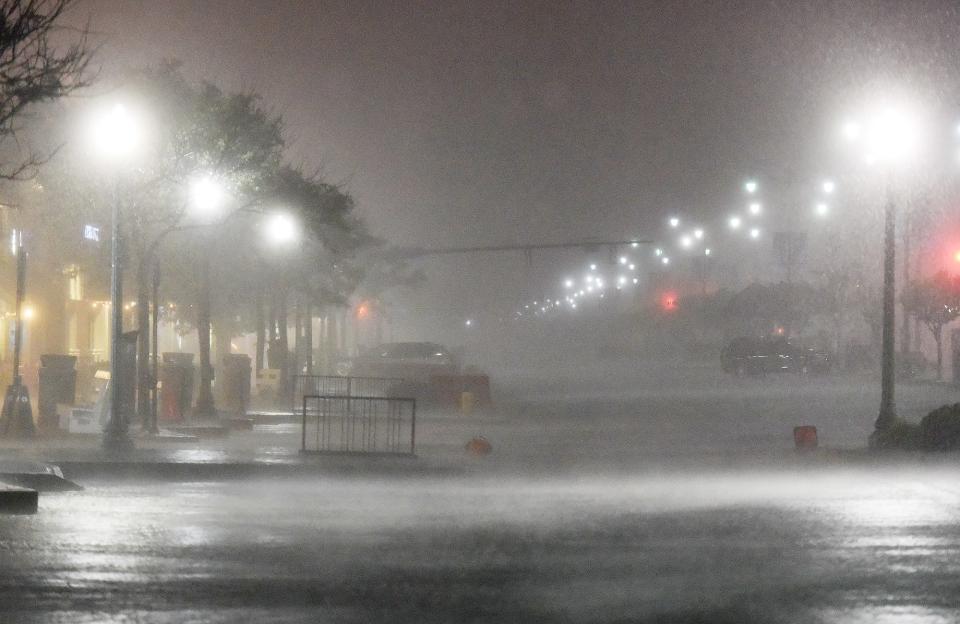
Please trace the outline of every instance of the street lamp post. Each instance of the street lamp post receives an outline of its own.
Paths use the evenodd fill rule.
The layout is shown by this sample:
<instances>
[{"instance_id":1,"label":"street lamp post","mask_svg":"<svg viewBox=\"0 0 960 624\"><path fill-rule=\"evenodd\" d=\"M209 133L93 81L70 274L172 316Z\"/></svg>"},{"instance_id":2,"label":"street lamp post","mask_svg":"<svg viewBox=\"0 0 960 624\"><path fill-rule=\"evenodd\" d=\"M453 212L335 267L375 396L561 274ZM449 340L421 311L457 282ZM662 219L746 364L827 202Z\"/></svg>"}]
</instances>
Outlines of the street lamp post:
<instances>
[{"instance_id":1,"label":"street lamp post","mask_svg":"<svg viewBox=\"0 0 960 624\"><path fill-rule=\"evenodd\" d=\"M103 448L110 450L126 450L134 447L128 435L127 423L121 408L122 353L123 307L122 290L121 201L119 168L131 157L140 139L137 125L126 108L118 104L96 117L91 128L91 139L95 148L114 168L113 173L116 177L113 191L111 221L111 338L109 417L104 431Z\"/></svg>"},{"instance_id":2,"label":"street lamp post","mask_svg":"<svg viewBox=\"0 0 960 624\"><path fill-rule=\"evenodd\" d=\"M133 446L128 434L127 422L121 410L121 370L123 319L121 236L121 215L119 181L115 184L112 205L111 224L111 337L109 419L104 432L103 446L110 450L126 450Z\"/></svg>"},{"instance_id":3,"label":"street lamp post","mask_svg":"<svg viewBox=\"0 0 960 624\"><path fill-rule=\"evenodd\" d=\"M871 445L883 445L883 435L895 424L897 417L895 398L895 332L896 312L895 308L896 278L896 208L892 179L894 166L903 163L914 156L919 139L919 134L915 120L892 108L886 108L861 124L855 121L847 122L843 129L847 139L860 145L865 151L861 154L868 165L881 165L885 171L882 325L881 384L881 394L880 407L871 439Z\"/></svg>"},{"instance_id":4,"label":"street lamp post","mask_svg":"<svg viewBox=\"0 0 960 624\"><path fill-rule=\"evenodd\" d=\"M210 334L211 312L210 292L211 288L210 273L212 239L209 231L202 239L200 274L201 284L198 305L198 321L197 325L201 365L200 382L195 414L204 417L216 417L216 410L213 392L214 371L210 356ZM193 180L190 189L190 203L200 221L209 225L211 219L219 214L227 200L227 193L222 182L208 173Z\"/></svg>"},{"instance_id":5,"label":"street lamp post","mask_svg":"<svg viewBox=\"0 0 960 624\"><path fill-rule=\"evenodd\" d=\"M883 307L882 336L881 404L875 426L875 433L886 431L893 425L897 418L895 399L895 251L896 208L889 182L885 199L884 218Z\"/></svg>"}]
</instances>

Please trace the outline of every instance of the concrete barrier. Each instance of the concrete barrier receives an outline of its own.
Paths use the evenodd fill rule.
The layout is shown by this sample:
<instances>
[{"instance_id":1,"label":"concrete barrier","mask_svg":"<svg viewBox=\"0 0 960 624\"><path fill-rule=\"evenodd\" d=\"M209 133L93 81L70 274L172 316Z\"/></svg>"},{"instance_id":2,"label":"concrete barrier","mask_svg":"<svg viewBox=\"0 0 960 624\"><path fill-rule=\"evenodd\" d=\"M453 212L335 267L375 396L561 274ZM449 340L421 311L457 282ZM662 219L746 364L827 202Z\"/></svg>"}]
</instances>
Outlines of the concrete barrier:
<instances>
[{"instance_id":1,"label":"concrete barrier","mask_svg":"<svg viewBox=\"0 0 960 624\"><path fill-rule=\"evenodd\" d=\"M38 506L38 493L36 490L0 483L0 514L33 514L37 512Z\"/></svg>"}]
</instances>

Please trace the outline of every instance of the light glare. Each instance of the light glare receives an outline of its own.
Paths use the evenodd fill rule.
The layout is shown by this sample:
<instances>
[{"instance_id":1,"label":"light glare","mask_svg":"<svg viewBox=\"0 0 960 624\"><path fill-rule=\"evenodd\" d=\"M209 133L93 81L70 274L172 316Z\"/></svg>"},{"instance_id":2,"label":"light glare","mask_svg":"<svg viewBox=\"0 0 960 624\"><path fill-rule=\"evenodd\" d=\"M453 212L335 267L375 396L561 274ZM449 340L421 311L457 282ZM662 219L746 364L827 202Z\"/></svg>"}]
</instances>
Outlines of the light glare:
<instances>
[{"instance_id":1,"label":"light glare","mask_svg":"<svg viewBox=\"0 0 960 624\"><path fill-rule=\"evenodd\" d=\"M271 243L277 245L289 244L296 240L298 232L296 224L293 218L286 214L278 213L269 217L266 224L266 236Z\"/></svg>"}]
</instances>

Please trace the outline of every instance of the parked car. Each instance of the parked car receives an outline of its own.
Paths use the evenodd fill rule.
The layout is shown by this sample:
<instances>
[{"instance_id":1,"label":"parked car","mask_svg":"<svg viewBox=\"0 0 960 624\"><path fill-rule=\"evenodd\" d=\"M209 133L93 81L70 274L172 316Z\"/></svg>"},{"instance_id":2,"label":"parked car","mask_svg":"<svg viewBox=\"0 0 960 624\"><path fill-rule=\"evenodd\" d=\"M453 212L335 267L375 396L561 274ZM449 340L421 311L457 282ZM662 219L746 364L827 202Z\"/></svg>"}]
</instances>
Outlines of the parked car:
<instances>
[{"instance_id":1,"label":"parked car","mask_svg":"<svg viewBox=\"0 0 960 624\"><path fill-rule=\"evenodd\" d=\"M736 338L721 351L721 366L725 372L738 375L757 375L774 372L821 373L831 370L832 361L828 353L824 351L795 345L785 338L777 336L764 338L746 337Z\"/></svg>"},{"instance_id":2,"label":"parked car","mask_svg":"<svg viewBox=\"0 0 960 624\"><path fill-rule=\"evenodd\" d=\"M458 374L459 366L454 356L443 345L427 342L399 342L380 345L351 360L347 366L343 366L338 372L358 377L374 377L393 378L416 384L427 384L433 376Z\"/></svg>"}]
</instances>

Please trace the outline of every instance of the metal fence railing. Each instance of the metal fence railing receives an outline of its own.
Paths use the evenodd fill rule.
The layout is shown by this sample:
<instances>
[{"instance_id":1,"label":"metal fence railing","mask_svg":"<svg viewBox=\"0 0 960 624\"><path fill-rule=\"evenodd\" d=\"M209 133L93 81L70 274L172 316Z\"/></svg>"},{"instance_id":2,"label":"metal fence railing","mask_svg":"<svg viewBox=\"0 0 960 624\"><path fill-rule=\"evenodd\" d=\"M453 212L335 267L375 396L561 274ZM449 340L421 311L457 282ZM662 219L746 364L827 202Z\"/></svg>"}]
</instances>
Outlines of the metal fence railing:
<instances>
[{"instance_id":1,"label":"metal fence railing","mask_svg":"<svg viewBox=\"0 0 960 624\"><path fill-rule=\"evenodd\" d=\"M299 409L305 396L311 396L388 397L392 389L404 381L398 378L308 375L297 375L294 380L291 402L291 412Z\"/></svg>"},{"instance_id":2,"label":"metal fence railing","mask_svg":"<svg viewBox=\"0 0 960 624\"><path fill-rule=\"evenodd\" d=\"M414 455L416 436L416 400L411 398L393 398L362 396L329 396L305 395L302 400L302 453L358 453Z\"/></svg>"}]
</instances>

